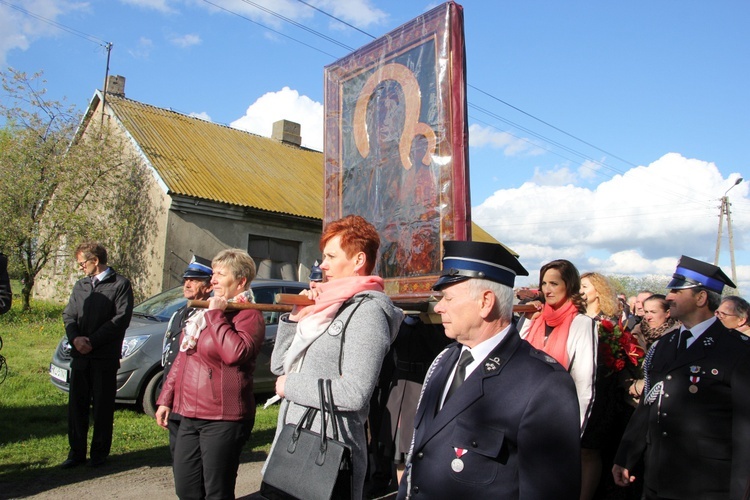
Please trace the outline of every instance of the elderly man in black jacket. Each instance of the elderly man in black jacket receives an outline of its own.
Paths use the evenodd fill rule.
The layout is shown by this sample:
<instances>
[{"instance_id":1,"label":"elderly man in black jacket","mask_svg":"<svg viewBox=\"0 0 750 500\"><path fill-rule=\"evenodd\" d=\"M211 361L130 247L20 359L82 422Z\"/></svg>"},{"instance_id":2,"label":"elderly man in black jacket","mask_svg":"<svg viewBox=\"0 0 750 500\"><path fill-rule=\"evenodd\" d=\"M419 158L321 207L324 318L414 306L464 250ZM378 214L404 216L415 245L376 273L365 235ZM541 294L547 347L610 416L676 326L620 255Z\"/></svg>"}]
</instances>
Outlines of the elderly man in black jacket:
<instances>
[{"instance_id":1,"label":"elderly man in black jacket","mask_svg":"<svg viewBox=\"0 0 750 500\"><path fill-rule=\"evenodd\" d=\"M443 274L432 288L444 294L434 310L441 315L446 336L456 340L439 355L429 369L414 421L415 431L405 475L401 482L398 497L420 499L492 498L497 499L579 500L581 482L579 409L575 386L569 373L552 358L522 340L512 322L513 287L515 276L528 274L512 254L498 243L444 242Z\"/></svg>"},{"instance_id":2,"label":"elderly man in black jacket","mask_svg":"<svg viewBox=\"0 0 750 500\"><path fill-rule=\"evenodd\" d=\"M644 360L645 386L639 405L630 420L619 447L612 472L616 483L624 487L635 481L633 470L642 458L645 463L643 499L675 499L692 498L704 500L747 499L750 488L750 340L733 330L728 330L714 316L724 285L735 287L734 283L716 266L683 255L667 288L671 290L666 298L670 305L670 316L682 322L682 328L660 338L652 347Z\"/></svg>"},{"instance_id":3,"label":"elderly man in black jacket","mask_svg":"<svg viewBox=\"0 0 750 500\"><path fill-rule=\"evenodd\" d=\"M64 469L85 463L86 457L90 406L93 402L94 431L91 445L89 465L93 467L103 466L110 451L112 439L115 397L117 389L116 375L120 365L122 342L131 319L134 299L130 281L117 273L107 265L107 250L99 243L82 243L75 251L78 266L86 276L75 284L68 303L63 312L63 318L67 337L72 347L72 355L68 412L68 430L70 450L67 459L61 464Z\"/></svg>"}]
</instances>

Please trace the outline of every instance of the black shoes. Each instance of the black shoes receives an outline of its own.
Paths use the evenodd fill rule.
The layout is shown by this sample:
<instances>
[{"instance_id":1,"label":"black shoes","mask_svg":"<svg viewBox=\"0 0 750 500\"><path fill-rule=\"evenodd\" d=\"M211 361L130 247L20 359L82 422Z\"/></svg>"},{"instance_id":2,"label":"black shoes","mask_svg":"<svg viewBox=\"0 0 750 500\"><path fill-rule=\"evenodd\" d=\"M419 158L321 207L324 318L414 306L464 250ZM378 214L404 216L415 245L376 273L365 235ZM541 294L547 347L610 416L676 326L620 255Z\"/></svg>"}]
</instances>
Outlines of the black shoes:
<instances>
[{"instance_id":1,"label":"black shoes","mask_svg":"<svg viewBox=\"0 0 750 500\"><path fill-rule=\"evenodd\" d=\"M85 463L85 460L81 460L72 458L68 458L59 466L64 469L68 469L76 467Z\"/></svg>"},{"instance_id":2,"label":"black shoes","mask_svg":"<svg viewBox=\"0 0 750 500\"><path fill-rule=\"evenodd\" d=\"M85 463L87 467L96 468L104 466L106 463L106 458L93 458L88 461L77 459L71 458L67 458L60 466L61 468L66 469L70 469L84 464Z\"/></svg>"}]
</instances>

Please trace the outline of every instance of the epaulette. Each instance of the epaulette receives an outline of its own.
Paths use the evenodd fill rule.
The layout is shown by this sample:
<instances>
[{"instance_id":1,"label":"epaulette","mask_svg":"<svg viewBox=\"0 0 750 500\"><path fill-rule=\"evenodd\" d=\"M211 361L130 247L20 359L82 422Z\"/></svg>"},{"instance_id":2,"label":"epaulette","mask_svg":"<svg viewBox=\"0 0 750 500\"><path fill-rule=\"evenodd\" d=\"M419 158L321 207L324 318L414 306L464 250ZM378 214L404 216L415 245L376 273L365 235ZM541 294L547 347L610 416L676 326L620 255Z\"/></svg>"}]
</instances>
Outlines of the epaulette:
<instances>
[{"instance_id":1,"label":"epaulette","mask_svg":"<svg viewBox=\"0 0 750 500\"><path fill-rule=\"evenodd\" d=\"M545 352L541 350L533 348L530 351L530 355L535 358L545 362L549 364L559 364L556 359L551 356Z\"/></svg>"}]
</instances>

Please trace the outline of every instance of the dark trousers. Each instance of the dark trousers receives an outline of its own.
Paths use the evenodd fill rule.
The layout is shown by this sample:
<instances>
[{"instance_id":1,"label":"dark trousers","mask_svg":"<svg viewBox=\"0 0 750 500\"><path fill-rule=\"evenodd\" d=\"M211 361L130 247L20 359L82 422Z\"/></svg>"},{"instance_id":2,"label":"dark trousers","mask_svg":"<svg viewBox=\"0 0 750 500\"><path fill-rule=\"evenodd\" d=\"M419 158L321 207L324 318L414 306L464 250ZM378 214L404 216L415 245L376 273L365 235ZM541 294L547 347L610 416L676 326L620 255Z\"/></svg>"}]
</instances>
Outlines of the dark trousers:
<instances>
[{"instance_id":1,"label":"dark trousers","mask_svg":"<svg viewBox=\"0 0 750 500\"><path fill-rule=\"evenodd\" d=\"M178 429L174 450L173 469L176 495L182 500L205 498L207 500L222 499L233 499L240 454L250 435L253 425L253 420L235 422L194 419L183 416ZM205 487L205 497L201 492Z\"/></svg>"},{"instance_id":2,"label":"dark trousers","mask_svg":"<svg viewBox=\"0 0 750 500\"><path fill-rule=\"evenodd\" d=\"M93 363L89 363L83 368L71 368L68 409L68 434L70 449L68 458L82 461L86 458L90 411L93 407L93 422L94 428L90 452L91 459L104 459L109 455L112 441L115 399L117 388L116 380L117 368L104 368L98 367Z\"/></svg>"},{"instance_id":3,"label":"dark trousers","mask_svg":"<svg viewBox=\"0 0 750 500\"><path fill-rule=\"evenodd\" d=\"M170 412L170 416L168 419L169 442L170 452L173 460L174 460L175 442L176 444L177 435L180 425L182 419L182 415L176 415Z\"/></svg>"}]
</instances>

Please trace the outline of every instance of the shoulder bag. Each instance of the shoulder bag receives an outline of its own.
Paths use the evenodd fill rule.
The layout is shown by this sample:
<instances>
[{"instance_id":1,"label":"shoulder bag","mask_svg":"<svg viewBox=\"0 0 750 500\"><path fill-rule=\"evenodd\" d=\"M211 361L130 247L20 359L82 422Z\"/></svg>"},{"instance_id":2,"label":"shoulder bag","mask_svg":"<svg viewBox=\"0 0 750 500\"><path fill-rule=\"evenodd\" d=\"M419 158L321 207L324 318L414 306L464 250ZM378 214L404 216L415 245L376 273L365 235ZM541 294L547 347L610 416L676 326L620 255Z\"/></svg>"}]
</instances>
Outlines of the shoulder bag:
<instances>
[{"instance_id":1,"label":"shoulder bag","mask_svg":"<svg viewBox=\"0 0 750 500\"><path fill-rule=\"evenodd\" d=\"M311 430L311 426L319 409L309 407L297 424L289 423L283 427L275 447L269 458L260 491L261 495L269 500L284 499L318 500L337 499L349 499L353 497L352 484L352 456L350 447L339 440L338 429L330 379L318 379L320 403L320 433ZM332 435L328 437L326 421L331 420Z\"/></svg>"}]
</instances>

